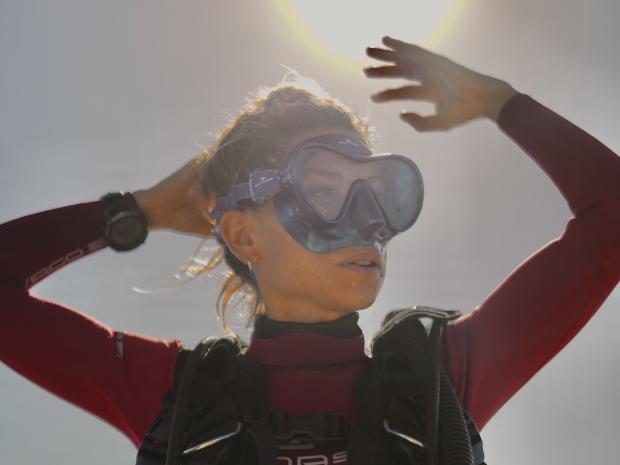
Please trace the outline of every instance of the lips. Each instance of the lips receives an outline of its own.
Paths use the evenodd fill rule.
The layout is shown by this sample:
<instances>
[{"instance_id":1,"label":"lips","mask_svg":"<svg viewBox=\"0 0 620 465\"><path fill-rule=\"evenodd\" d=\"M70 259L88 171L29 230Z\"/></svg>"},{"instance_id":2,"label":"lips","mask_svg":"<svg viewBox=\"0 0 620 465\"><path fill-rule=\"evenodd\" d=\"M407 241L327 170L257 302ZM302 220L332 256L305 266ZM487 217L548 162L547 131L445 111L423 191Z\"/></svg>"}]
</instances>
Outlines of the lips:
<instances>
[{"instance_id":1,"label":"lips","mask_svg":"<svg viewBox=\"0 0 620 465\"><path fill-rule=\"evenodd\" d=\"M340 266L351 268L361 271L369 272L373 273L380 272L382 267L382 258L379 252L375 249L370 248L366 248L350 255L344 260L341 262ZM356 264L356 262L370 262L370 264L366 266Z\"/></svg>"}]
</instances>

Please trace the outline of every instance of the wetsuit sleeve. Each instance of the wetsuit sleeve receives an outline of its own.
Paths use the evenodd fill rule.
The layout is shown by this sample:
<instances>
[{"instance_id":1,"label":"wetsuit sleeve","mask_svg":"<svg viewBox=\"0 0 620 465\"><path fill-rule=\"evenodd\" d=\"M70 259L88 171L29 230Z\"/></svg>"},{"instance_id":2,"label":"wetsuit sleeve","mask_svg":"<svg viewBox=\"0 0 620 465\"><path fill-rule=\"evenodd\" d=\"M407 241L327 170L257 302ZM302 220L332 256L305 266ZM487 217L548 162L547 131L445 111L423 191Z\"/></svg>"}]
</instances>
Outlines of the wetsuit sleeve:
<instances>
[{"instance_id":1,"label":"wetsuit sleeve","mask_svg":"<svg viewBox=\"0 0 620 465\"><path fill-rule=\"evenodd\" d=\"M117 332L98 321L77 310L29 294L29 288L63 266L107 246L102 236L103 214L101 202L91 202L56 209L34 214L0 225L0 360L17 372L51 392L99 417L119 429L135 444L139 444L150 423L162 407L162 395L172 387L175 361L182 342L161 340L133 333Z\"/></svg>"},{"instance_id":2,"label":"wetsuit sleeve","mask_svg":"<svg viewBox=\"0 0 620 465\"><path fill-rule=\"evenodd\" d=\"M545 171L566 200L573 216L568 222L562 235L535 252L522 263L476 308L449 327L446 338L450 375L461 399L479 427L483 427L502 405L575 336L603 303L620 280L620 158L599 141L525 94L517 94L507 101L499 115L498 126L514 141Z\"/></svg>"}]
</instances>

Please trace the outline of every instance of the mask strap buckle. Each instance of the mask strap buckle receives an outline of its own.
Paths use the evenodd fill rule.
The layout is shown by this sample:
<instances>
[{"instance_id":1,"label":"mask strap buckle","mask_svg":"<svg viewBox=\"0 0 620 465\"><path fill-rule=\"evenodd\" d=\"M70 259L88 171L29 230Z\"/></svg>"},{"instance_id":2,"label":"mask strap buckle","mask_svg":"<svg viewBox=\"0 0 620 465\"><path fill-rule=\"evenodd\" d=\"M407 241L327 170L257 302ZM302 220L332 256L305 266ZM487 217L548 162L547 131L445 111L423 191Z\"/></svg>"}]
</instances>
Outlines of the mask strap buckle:
<instances>
[{"instance_id":1,"label":"mask strap buckle","mask_svg":"<svg viewBox=\"0 0 620 465\"><path fill-rule=\"evenodd\" d=\"M279 191L280 185L280 181L279 170L273 169L264 170L260 169L255 169L250 173L249 186L249 192L252 199L255 203L262 204L272 196Z\"/></svg>"}]
</instances>

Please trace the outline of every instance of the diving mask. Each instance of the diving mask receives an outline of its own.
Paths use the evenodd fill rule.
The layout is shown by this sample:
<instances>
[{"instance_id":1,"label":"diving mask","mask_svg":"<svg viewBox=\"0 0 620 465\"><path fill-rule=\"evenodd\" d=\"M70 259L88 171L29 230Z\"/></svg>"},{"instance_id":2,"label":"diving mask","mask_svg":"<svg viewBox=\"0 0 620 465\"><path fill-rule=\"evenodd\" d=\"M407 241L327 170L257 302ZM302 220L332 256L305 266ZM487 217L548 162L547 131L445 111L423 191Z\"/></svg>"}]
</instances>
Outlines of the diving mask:
<instances>
[{"instance_id":1,"label":"diving mask","mask_svg":"<svg viewBox=\"0 0 620 465\"><path fill-rule=\"evenodd\" d=\"M248 182L235 184L226 197L218 197L211 215L216 220L216 234L219 234L219 222L224 212L234 208L240 200L250 199L259 205L273 197L274 207L281 224L294 239L308 249L316 253L323 253L353 245L371 245L382 249L392 237L410 228L419 216L423 201L423 184L420 172L416 164L404 156L392 154L373 154L361 139L348 134L327 134L305 140L293 149L281 169L255 169L250 174Z\"/></svg>"}]
</instances>

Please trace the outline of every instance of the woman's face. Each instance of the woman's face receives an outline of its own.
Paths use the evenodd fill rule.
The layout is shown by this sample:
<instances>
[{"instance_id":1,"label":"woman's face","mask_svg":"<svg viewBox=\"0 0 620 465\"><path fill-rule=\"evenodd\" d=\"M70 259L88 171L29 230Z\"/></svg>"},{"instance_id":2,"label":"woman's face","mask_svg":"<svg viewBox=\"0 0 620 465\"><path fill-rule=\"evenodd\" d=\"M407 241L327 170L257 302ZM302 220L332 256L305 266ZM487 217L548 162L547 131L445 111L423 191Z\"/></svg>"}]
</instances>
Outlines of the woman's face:
<instances>
[{"instance_id":1,"label":"woman's face","mask_svg":"<svg viewBox=\"0 0 620 465\"><path fill-rule=\"evenodd\" d=\"M268 315L272 319L286 321L311 322L332 320L351 312L369 307L375 301L384 279L387 256L384 248L382 253L372 246L352 246L321 254L312 252L300 244L284 229L271 201L256 209L232 213L238 216L238 228L245 228L245 236L239 232L236 236L241 244L236 253L244 262L249 257L254 264L253 268ZM290 145L288 152L305 139L334 131L323 130L304 133ZM350 263L357 260L371 260L377 263L377 267L363 267ZM226 228L222 223L224 236Z\"/></svg>"}]
</instances>

